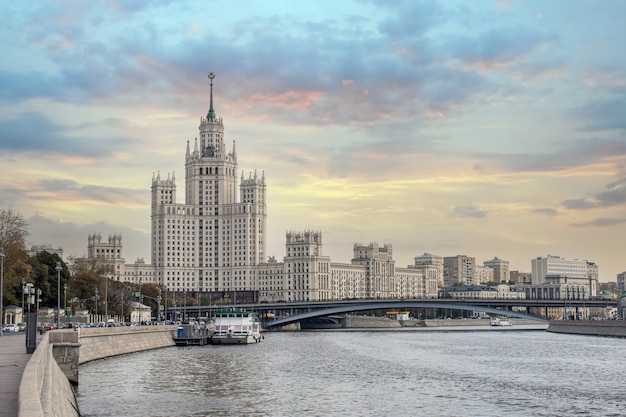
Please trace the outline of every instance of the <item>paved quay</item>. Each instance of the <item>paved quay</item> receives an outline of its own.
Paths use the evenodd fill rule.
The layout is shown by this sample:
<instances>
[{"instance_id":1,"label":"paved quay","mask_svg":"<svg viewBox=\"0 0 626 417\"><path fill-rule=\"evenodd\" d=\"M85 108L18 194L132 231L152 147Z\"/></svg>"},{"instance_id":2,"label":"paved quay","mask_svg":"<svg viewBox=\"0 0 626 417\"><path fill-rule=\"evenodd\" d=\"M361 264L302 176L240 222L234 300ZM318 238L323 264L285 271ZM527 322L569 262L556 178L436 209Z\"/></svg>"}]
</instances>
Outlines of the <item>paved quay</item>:
<instances>
[{"instance_id":1,"label":"paved quay","mask_svg":"<svg viewBox=\"0 0 626 417\"><path fill-rule=\"evenodd\" d=\"M16 334L6 333L0 338L0 417L17 417L18 403L18 390L24 369L28 361L32 355L26 353L25 338L25 332L21 332Z\"/></svg>"}]
</instances>

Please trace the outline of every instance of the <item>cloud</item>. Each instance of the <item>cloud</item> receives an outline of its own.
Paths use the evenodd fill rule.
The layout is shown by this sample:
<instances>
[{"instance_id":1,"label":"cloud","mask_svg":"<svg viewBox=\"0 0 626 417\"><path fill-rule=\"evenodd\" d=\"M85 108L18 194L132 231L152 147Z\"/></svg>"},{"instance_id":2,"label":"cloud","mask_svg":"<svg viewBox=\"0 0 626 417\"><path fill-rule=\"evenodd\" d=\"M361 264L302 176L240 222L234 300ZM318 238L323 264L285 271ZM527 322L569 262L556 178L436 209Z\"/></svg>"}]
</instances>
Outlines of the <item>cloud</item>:
<instances>
[{"instance_id":1,"label":"cloud","mask_svg":"<svg viewBox=\"0 0 626 417\"><path fill-rule=\"evenodd\" d=\"M31 99L35 97L55 97L59 100L85 102L94 99L114 101L155 102L178 95L198 97L198 81L206 77L207 65L219 75L226 75L229 88L220 90L222 101L234 104L249 103L248 112L288 123L312 125L320 124L351 125L367 128L379 121L394 117L417 121L446 116L458 110L479 96L491 95L501 88L478 72L460 68L450 60L477 62L513 60L516 56L528 54L542 37L529 29L519 28L512 30L498 29L471 39L457 38L444 43L426 34L446 23L448 17L461 15L459 10L446 10L432 2L395 4L392 8L376 2L380 16L338 15L331 20L316 21L311 18L284 14L242 19L212 26L191 38L175 24L157 26L158 16L171 14L170 6L165 2L151 8L155 21L147 21L136 4L117 6L100 5L94 9L71 7L70 28L55 27L57 19L63 23L69 11L59 7L49 7L44 14L56 17L48 20L48 29L76 45L59 51L41 42L35 20L39 12L31 16L26 46L36 45L40 53L50 59L52 72L20 71L0 73L0 82L13 87L0 94L0 100ZM116 18L115 31L105 29L113 22L98 22L108 12L108 19ZM214 59L198 60L198 56L206 56L208 44Z\"/></svg>"},{"instance_id":2,"label":"cloud","mask_svg":"<svg viewBox=\"0 0 626 417\"><path fill-rule=\"evenodd\" d=\"M481 218L486 218L487 212L478 208L474 206L458 206L453 208L451 215L453 217L460 217Z\"/></svg>"},{"instance_id":3,"label":"cloud","mask_svg":"<svg viewBox=\"0 0 626 417\"><path fill-rule=\"evenodd\" d=\"M561 171L603 161L615 160L621 157L626 157L626 142L620 138L604 138L594 137L576 140L564 137L547 144L547 149L542 149L542 152L530 153L477 153L472 156L481 160L480 166L484 169L486 167L495 167L503 171L522 172L548 172Z\"/></svg>"},{"instance_id":4,"label":"cloud","mask_svg":"<svg viewBox=\"0 0 626 417\"><path fill-rule=\"evenodd\" d=\"M583 106L571 111L571 116L581 124L580 130L586 132L612 130L618 130L622 131L626 130L626 117L623 116L626 114L626 99L622 98L610 99L606 99L591 101ZM621 87L621 91L622 95L626 93L626 88Z\"/></svg>"},{"instance_id":5,"label":"cloud","mask_svg":"<svg viewBox=\"0 0 626 417\"><path fill-rule=\"evenodd\" d=\"M105 221L100 221L83 224L75 222L65 222L54 220L38 213L26 219L30 235L30 244L36 245L45 244L51 244L55 247L59 246L63 247L65 260L69 256L82 257L87 255L88 234L101 233L104 240L109 234L118 233L122 234L122 244L124 248L123 255L127 262L132 262L138 257L145 257L147 262L149 258L150 237L149 233L118 225L114 225Z\"/></svg>"},{"instance_id":6,"label":"cloud","mask_svg":"<svg viewBox=\"0 0 626 417\"><path fill-rule=\"evenodd\" d=\"M534 213L549 216L556 216L560 213L558 211L552 208L538 208L531 211Z\"/></svg>"},{"instance_id":7,"label":"cloud","mask_svg":"<svg viewBox=\"0 0 626 417\"><path fill-rule=\"evenodd\" d=\"M90 184L82 184L70 179L42 179L37 182L35 189L31 197L48 199L51 195L56 196L66 202L75 201L87 201L110 204L145 204L146 200L147 191L141 191L134 189L101 186Z\"/></svg>"},{"instance_id":8,"label":"cloud","mask_svg":"<svg viewBox=\"0 0 626 417\"><path fill-rule=\"evenodd\" d=\"M580 209L584 210L589 209L609 207L620 206L626 204L626 176L607 185L607 190L597 193L591 197L566 200L561 203L566 209Z\"/></svg>"},{"instance_id":9,"label":"cloud","mask_svg":"<svg viewBox=\"0 0 626 417\"><path fill-rule=\"evenodd\" d=\"M110 156L120 150L128 150L135 140L129 137L101 137L96 140L86 140L85 136L75 137L76 131L88 126L84 124L79 126L65 126L53 123L46 115L38 112L28 112L17 115L14 119L0 120L0 149L7 151L26 152L49 153L98 158ZM105 120L106 124L111 122Z\"/></svg>"},{"instance_id":10,"label":"cloud","mask_svg":"<svg viewBox=\"0 0 626 417\"><path fill-rule=\"evenodd\" d=\"M622 218L623 219L607 218L598 218L591 221L582 223L578 223L570 224L571 227L578 228L583 228L602 227L600 228L617 226L622 224L626 224L626 219Z\"/></svg>"}]
</instances>

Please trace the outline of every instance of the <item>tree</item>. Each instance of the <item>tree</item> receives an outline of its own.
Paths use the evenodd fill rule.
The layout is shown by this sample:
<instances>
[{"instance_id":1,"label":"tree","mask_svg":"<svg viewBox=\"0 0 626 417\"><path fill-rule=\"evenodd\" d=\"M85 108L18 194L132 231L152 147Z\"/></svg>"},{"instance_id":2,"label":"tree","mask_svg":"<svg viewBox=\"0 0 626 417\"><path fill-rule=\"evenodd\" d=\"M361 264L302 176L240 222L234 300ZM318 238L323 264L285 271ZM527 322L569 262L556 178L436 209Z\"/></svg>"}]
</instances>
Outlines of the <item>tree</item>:
<instances>
[{"instance_id":1,"label":"tree","mask_svg":"<svg viewBox=\"0 0 626 417\"><path fill-rule=\"evenodd\" d=\"M24 250L25 248L26 238L28 237L27 224L23 217L18 213L11 209L5 210L0 210L0 248L3 248L5 252L13 249Z\"/></svg>"},{"instance_id":2,"label":"tree","mask_svg":"<svg viewBox=\"0 0 626 417\"><path fill-rule=\"evenodd\" d=\"M95 299L96 289L98 289L100 300L103 300L105 295L103 278L110 269L110 266L106 264L102 258L78 258L74 260L74 273L70 281L70 285L72 296L79 300L80 304L90 310L95 310L96 304L101 304ZM104 313L103 309L99 308L98 311Z\"/></svg>"},{"instance_id":3,"label":"tree","mask_svg":"<svg viewBox=\"0 0 626 417\"><path fill-rule=\"evenodd\" d=\"M42 251L37 253L34 257L30 258L30 264L32 268L32 281L35 287L42 291L41 297L42 301L40 305L56 308L58 300L64 300L64 284L68 283L70 274L66 264L57 254L53 254L46 251ZM62 269L57 276L56 266L59 261ZM71 287L69 287L69 298L71 298ZM60 285L58 283L60 277Z\"/></svg>"},{"instance_id":4,"label":"tree","mask_svg":"<svg viewBox=\"0 0 626 417\"><path fill-rule=\"evenodd\" d=\"M25 249L25 243L28 235L27 224L23 217L18 213L11 209L6 210L2 209L0 212L0 247L5 255L3 263L3 300L0 301L3 305L8 305L12 304L17 305L21 304L21 282L23 278L29 280L31 273L31 269L28 264L28 256Z\"/></svg>"}]
</instances>

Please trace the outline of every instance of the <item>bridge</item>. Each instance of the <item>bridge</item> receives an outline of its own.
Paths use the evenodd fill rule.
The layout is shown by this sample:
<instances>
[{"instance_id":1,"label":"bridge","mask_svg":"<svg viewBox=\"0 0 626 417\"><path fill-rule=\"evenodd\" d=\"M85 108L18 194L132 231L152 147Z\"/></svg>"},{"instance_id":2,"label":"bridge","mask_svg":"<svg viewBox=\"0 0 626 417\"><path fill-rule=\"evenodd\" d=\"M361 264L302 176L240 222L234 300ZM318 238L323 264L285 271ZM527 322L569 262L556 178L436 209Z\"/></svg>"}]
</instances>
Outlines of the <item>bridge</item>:
<instances>
[{"instance_id":1,"label":"bridge","mask_svg":"<svg viewBox=\"0 0 626 417\"><path fill-rule=\"evenodd\" d=\"M560 308L577 313L579 309L592 308L607 308L616 307L616 300L516 300L494 299L487 300L475 299L468 300L456 299L416 299L402 300L394 299L392 300L353 300L331 301L295 302L236 304L228 304L204 306L171 307L168 311L184 312L188 315L204 317L211 316L211 312L220 309L241 309L255 311L263 315L267 313L274 313L280 318L264 323L264 327L276 327L298 322L307 319L345 313L364 311L383 310L404 310L409 308L472 311L478 311L487 313L547 322L548 308ZM544 317L530 314L531 308L540 308L544 310Z\"/></svg>"},{"instance_id":2,"label":"bridge","mask_svg":"<svg viewBox=\"0 0 626 417\"><path fill-rule=\"evenodd\" d=\"M461 304L455 304L436 302L412 301L397 301L393 302L364 302L357 304L339 306L305 312L281 318L271 321L267 321L263 324L265 328L273 328L295 323L308 319L321 317L338 314L361 311L367 311L383 309L388 310L404 310L410 308L426 308L477 311L526 319L530 319L543 322L549 322L549 319L542 317L514 311L484 306L473 306Z\"/></svg>"}]
</instances>

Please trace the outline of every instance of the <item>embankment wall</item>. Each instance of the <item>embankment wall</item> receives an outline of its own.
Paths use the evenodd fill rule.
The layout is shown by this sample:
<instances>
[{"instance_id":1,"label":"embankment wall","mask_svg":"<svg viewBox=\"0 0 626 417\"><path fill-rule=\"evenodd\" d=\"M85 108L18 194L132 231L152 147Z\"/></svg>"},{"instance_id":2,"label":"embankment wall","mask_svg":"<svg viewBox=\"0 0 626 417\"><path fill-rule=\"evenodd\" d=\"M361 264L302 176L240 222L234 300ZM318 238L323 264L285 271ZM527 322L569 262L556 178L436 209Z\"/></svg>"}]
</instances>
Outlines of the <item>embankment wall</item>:
<instances>
[{"instance_id":1,"label":"embankment wall","mask_svg":"<svg viewBox=\"0 0 626 417\"><path fill-rule=\"evenodd\" d=\"M176 345L171 337L177 326L141 326L143 327L93 328L70 330L56 330L45 334L40 341L38 346L24 369L18 392L18 417L80 417L72 383L78 384L78 365L103 358Z\"/></svg>"},{"instance_id":2,"label":"embankment wall","mask_svg":"<svg viewBox=\"0 0 626 417\"><path fill-rule=\"evenodd\" d=\"M357 315L346 315L343 320L343 327L351 329L366 328L397 328L401 327L400 322L395 320L392 320L386 317L359 316Z\"/></svg>"},{"instance_id":3,"label":"embankment wall","mask_svg":"<svg viewBox=\"0 0 626 417\"><path fill-rule=\"evenodd\" d=\"M386 317L358 316L360 315L346 315L343 320L343 328L389 328L412 327L436 327L459 326L490 326L490 319L474 320L469 319L463 320L395 320ZM536 324L540 322L532 320L515 319L513 323L519 325L524 324Z\"/></svg>"},{"instance_id":4,"label":"embankment wall","mask_svg":"<svg viewBox=\"0 0 626 417\"><path fill-rule=\"evenodd\" d=\"M18 392L18 417L42 417L46 416L61 417L78 417L79 413L73 389L68 379L55 360L53 353L54 346L50 341L50 334L46 333L43 337L26 366L23 372Z\"/></svg>"},{"instance_id":5,"label":"embankment wall","mask_svg":"<svg viewBox=\"0 0 626 417\"><path fill-rule=\"evenodd\" d=\"M79 341L81 345L80 347L79 364L83 364L91 361L108 357L171 346L175 346L172 336L172 332L176 330L178 326L142 326L136 327L92 328L80 329Z\"/></svg>"},{"instance_id":6,"label":"embankment wall","mask_svg":"<svg viewBox=\"0 0 626 417\"><path fill-rule=\"evenodd\" d=\"M551 321L547 330L548 332L571 334L626 338L626 321L622 320L601 320L597 321L589 320L575 320L569 321L567 320Z\"/></svg>"}]
</instances>

